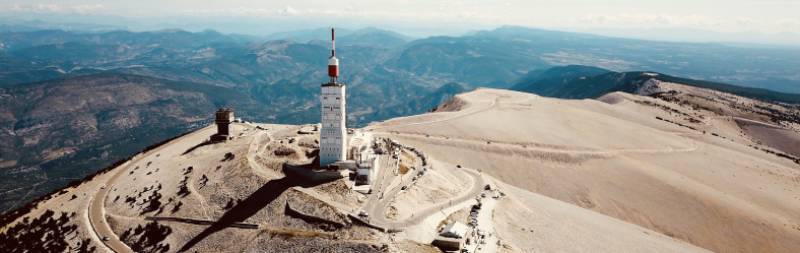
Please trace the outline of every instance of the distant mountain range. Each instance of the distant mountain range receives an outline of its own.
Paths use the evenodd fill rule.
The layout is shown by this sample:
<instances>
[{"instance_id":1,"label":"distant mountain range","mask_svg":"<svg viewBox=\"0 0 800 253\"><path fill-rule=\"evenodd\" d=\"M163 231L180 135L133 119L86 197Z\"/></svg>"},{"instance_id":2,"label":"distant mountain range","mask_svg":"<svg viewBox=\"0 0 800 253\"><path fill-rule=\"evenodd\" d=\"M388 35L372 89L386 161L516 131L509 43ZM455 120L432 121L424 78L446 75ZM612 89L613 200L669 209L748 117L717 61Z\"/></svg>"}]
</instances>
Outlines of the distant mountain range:
<instances>
[{"instance_id":1,"label":"distant mountain range","mask_svg":"<svg viewBox=\"0 0 800 253\"><path fill-rule=\"evenodd\" d=\"M52 187L82 178L113 162L131 155L144 147L187 131L210 124L207 115L220 106L231 106L240 110L256 113L264 106L233 89L202 84L166 80L150 77L104 73L93 75L47 81L11 87L0 93L0 123L3 127L0 137L4 140L0 145L2 152L1 168L3 191L0 200L3 208L18 205L24 196L32 197L53 189Z\"/></svg>"},{"instance_id":2,"label":"distant mountain range","mask_svg":"<svg viewBox=\"0 0 800 253\"><path fill-rule=\"evenodd\" d=\"M720 83L677 77L654 72L633 71L629 72L617 72L595 67L576 65L556 67L529 73L510 89L528 92L550 97L579 99L588 98L596 98L611 92L621 91L631 93L638 91L645 82L651 79L667 82L679 83L696 87L717 90L745 97L767 101L800 104L800 94L783 93L764 89L744 87Z\"/></svg>"},{"instance_id":3,"label":"distant mountain range","mask_svg":"<svg viewBox=\"0 0 800 253\"><path fill-rule=\"evenodd\" d=\"M97 170L154 142L209 122L213 109L219 106L233 106L237 115L253 121L294 124L318 122L318 85L325 80L325 63L329 53L328 28L275 34L265 38L223 34L214 31L192 32L169 30L146 32L113 31L87 32L52 30L2 29L0 35L0 136L12 141L0 143L0 209L5 210L64 185L70 180ZM629 71L648 70L671 75L800 94L800 50L772 48L735 48L722 45L644 41L514 27L505 27L457 37L442 36L416 39L395 32L372 28L356 30L337 29L337 51L342 63L342 80L348 84L348 127L359 127L375 121L428 111L453 95L479 87L509 88L515 84L523 91L526 85L559 77L569 88L558 87L558 97L591 97L606 91L619 90L613 75ZM552 76L553 66L586 65L603 69L584 68ZM575 82L574 76L597 77L591 81Z\"/></svg>"},{"instance_id":4,"label":"distant mountain range","mask_svg":"<svg viewBox=\"0 0 800 253\"><path fill-rule=\"evenodd\" d=\"M346 73L353 79L365 77L374 72L371 68L385 68L392 71L391 79L406 78L419 85L439 86L451 82L467 83L473 86L488 86L507 87L515 80L531 70L567 65L587 65L618 71L648 70L678 76L800 94L800 79L794 70L800 68L800 50L784 48L756 48L736 47L714 44L662 42L605 37L601 36L513 27L503 27L494 30L477 32L459 37L434 37L415 39L394 32L372 28L356 30L339 29L339 47ZM220 34L212 31L194 33L177 30L165 30L149 32L112 31L108 32L71 32L56 30L0 32L0 85L38 81L33 77L24 78L28 72L37 71L50 74L38 79L48 79L55 75L86 74L84 72L139 68L152 72L182 70L181 75L217 84L228 84L232 81L203 72L204 67L220 62L237 66L242 73L220 73L230 76L253 73L248 85L274 82L281 77L268 76L262 69L288 67L292 66L253 65L251 56L265 54L304 60L315 65L325 65L314 55L306 55L310 50L328 51L328 28L317 29L273 34L263 39L250 36ZM278 44L292 49L307 48L303 50L279 51ZM320 72L318 76L304 76L309 79L325 76Z\"/></svg>"},{"instance_id":5,"label":"distant mountain range","mask_svg":"<svg viewBox=\"0 0 800 253\"><path fill-rule=\"evenodd\" d=\"M390 48L401 46L406 43L413 40L411 37L391 31L370 27L357 30L336 29L336 37L337 45L342 46L348 46L357 45ZM293 31L277 33L266 36L265 40L288 40L296 42L305 43L313 42L322 46L328 46L330 42L329 40L331 28L318 28L316 29Z\"/></svg>"}]
</instances>

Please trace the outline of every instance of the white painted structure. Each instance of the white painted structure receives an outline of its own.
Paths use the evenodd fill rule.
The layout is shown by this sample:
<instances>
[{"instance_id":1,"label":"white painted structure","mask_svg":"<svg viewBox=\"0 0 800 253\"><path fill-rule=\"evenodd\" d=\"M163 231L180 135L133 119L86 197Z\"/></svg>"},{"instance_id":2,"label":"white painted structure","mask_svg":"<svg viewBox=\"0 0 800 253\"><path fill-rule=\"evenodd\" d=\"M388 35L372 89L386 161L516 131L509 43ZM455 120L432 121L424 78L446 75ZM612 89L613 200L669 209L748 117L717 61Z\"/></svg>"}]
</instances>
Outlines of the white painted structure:
<instances>
[{"instance_id":1,"label":"white painted structure","mask_svg":"<svg viewBox=\"0 0 800 253\"><path fill-rule=\"evenodd\" d=\"M356 185L371 185L374 181L377 168L377 160L374 156L359 163L357 167L356 180Z\"/></svg>"},{"instance_id":2,"label":"white painted structure","mask_svg":"<svg viewBox=\"0 0 800 253\"><path fill-rule=\"evenodd\" d=\"M347 137L345 119L346 108L345 93L345 85L341 84L323 84L321 88L321 96L322 112L320 136L320 164L323 166L331 164L338 161L342 161L346 159L346 139Z\"/></svg>"},{"instance_id":3,"label":"white painted structure","mask_svg":"<svg viewBox=\"0 0 800 253\"><path fill-rule=\"evenodd\" d=\"M436 236L432 244L438 247L444 251L459 251L463 248L465 241L469 228L465 224L458 222L453 222L444 227L438 236Z\"/></svg>"},{"instance_id":4,"label":"white painted structure","mask_svg":"<svg viewBox=\"0 0 800 253\"><path fill-rule=\"evenodd\" d=\"M467 233L468 227L464 224L460 222L453 222L444 227L440 235L444 237L457 238L464 238Z\"/></svg>"},{"instance_id":5,"label":"white painted structure","mask_svg":"<svg viewBox=\"0 0 800 253\"><path fill-rule=\"evenodd\" d=\"M329 82L321 85L321 118L320 141L320 166L326 166L339 161L344 161L347 157L346 106L346 87L343 83L338 83L338 60L335 55L334 32L332 28L332 53L329 59L328 73L330 78Z\"/></svg>"}]
</instances>

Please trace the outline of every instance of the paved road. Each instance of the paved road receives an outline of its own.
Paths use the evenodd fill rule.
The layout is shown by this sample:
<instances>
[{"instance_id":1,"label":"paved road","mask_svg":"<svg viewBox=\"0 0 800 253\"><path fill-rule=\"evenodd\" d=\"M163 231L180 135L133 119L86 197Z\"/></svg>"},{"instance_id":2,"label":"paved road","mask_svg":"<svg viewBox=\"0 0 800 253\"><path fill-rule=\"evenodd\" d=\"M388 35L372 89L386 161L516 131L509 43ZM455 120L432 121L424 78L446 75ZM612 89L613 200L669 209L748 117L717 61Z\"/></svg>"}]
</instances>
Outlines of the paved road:
<instances>
[{"instance_id":1,"label":"paved road","mask_svg":"<svg viewBox=\"0 0 800 253\"><path fill-rule=\"evenodd\" d=\"M492 218L493 211L498 201L490 196L495 193L486 191L488 197L482 198L481 203L482 201L481 209L478 213L477 222L477 229L481 230L485 234L485 238L483 240L484 244L477 243L474 249L473 253L496 253L498 246L498 239L496 235ZM473 240L473 242L479 242L479 240Z\"/></svg>"},{"instance_id":2,"label":"paved road","mask_svg":"<svg viewBox=\"0 0 800 253\"><path fill-rule=\"evenodd\" d=\"M397 165L396 160L392 159L387 155L383 155L380 160L378 174L376 177L378 183L373 186L373 192L368 197L362 209L374 218L384 217L385 220L385 206L381 206L382 200L392 199L400 189L402 187L398 185L391 187L393 182L398 181Z\"/></svg>"},{"instance_id":3,"label":"paved road","mask_svg":"<svg viewBox=\"0 0 800 253\"><path fill-rule=\"evenodd\" d=\"M407 227L419 224L426 218L444 209L469 201L479 195L482 190L485 183L482 177L477 172L466 169L460 169L471 177L473 182L472 187L459 196L418 211L415 211L412 216L406 219L397 221L387 219L385 215L390 204L389 204L401 190L403 185L407 186L411 184L411 180L404 181L404 184L398 184L388 190L384 189L380 189L373 192L369 197L363 208L370 216L369 220L364 221L372 225L386 229L397 230L401 230ZM383 174L387 176L388 181L384 181L381 185L389 185L396 177L389 168L383 168ZM384 198L380 198L382 193Z\"/></svg>"},{"instance_id":4,"label":"paved road","mask_svg":"<svg viewBox=\"0 0 800 253\"><path fill-rule=\"evenodd\" d=\"M129 165L137 162L145 155L141 155L136 159L129 162L108 180L104 189L100 189L93 197L88 207L89 219L91 226L97 237L103 240L103 244L111 251L118 252L132 253L134 251L123 243L112 230L105 219L104 201L112 183L128 169ZM108 237L107 241L101 238Z\"/></svg>"},{"instance_id":5,"label":"paved road","mask_svg":"<svg viewBox=\"0 0 800 253\"><path fill-rule=\"evenodd\" d=\"M103 236L110 238L102 243L110 250L119 253L133 253L132 249L122 242L110 227L106 220L105 213L104 203L109 190L113 188L114 182L128 171L132 165L136 164L143 159L149 157L149 155L160 152L164 148L177 141L188 138L195 135L202 134L209 134L205 131L209 126L182 137L164 144L143 154L139 154L132 160L123 165L119 168L115 169L116 173L104 184L105 188L98 190L92 198L88 207L89 221L96 236L102 240Z\"/></svg>"},{"instance_id":6,"label":"paved road","mask_svg":"<svg viewBox=\"0 0 800 253\"><path fill-rule=\"evenodd\" d=\"M497 97L489 103L489 104L482 108L477 107L467 109L473 109L473 111L460 111L455 115L450 117L430 120L421 122L412 122L403 124L393 125L383 125L379 124L365 127L364 129L367 131L372 131L386 128L399 127L419 125L423 125L439 123L445 122L469 116L490 110L496 107L500 101L500 97ZM408 119L415 116L409 116Z\"/></svg>"},{"instance_id":7,"label":"paved road","mask_svg":"<svg viewBox=\"0 0 800 253\"><path fill-rule=\"evenodd\" d=\"M712 125L709 120L716 119L728 119L744 121L754 124L762 125L763 126L769 127L786 130L792 130L784 126L760 121L741 117L733 116L707 116L705 120L702 122L706 125Z\"/></svg>"},{"instance_id":8,"label":"paved road","mask_svg":"<svg viewBox=\"0 0 800 253\"><path fill-rule=\"evenodd\" d=\"M478 173L471 170L461 169L473 178L473 184L471 188L458 197L451 199L447 202L443 202L414 213L414 217L394 224L396 229L398 225L404 227L418 224L426 218L431 215L444 209L461 204L461 203L469 201L479 195L485 185L485 181L483 179Z\"/></svg>"},{"instance_id":9,"label":"paved road","mask_svg":"<svg viewBox=\"0 0 800 253\"><path fill-rule=\"evenodd\" d=\"M479 195L482 190L485 183L483 179L477 172L465 168L460 169L472 178L472 187L459 196L421 210L415 211L412 216L403 220L396 221L387 219L385 215L386 214L391 202L402 190L403 186L410 187L413 182L411 179L418 171L410 171L404 175L399 175L398 169L397 160L390 158L390 155L382 155L379 164L380 168L376 177L377 184L373 185L373 192L368 197L361 209L371 216L367 219L359 218L357 214L352 214L351 217L354 217L372 226L386 230L401 230L407 227L419 224L426 218L444 209L461 204L474 198ZM422 167L420 161L416 159L414 166L418 168ZM398 155L402 160L402 155Z\"/></svg>"},{"instance_id":10,"label":"paved road","mask_svg":"<svg viewBox=\"0 0 800 253\"><path fill-rule=\"evenodd\" d=\"M642 148L604 148L600 149L581 147L557 146L550 146L544 143L522 142L511 142L495 140L491 140L491 144L485 144L487 140L481 139L466 138L458 136L433 135L409 132L394 131L391 135L380 133L377 136L396 136L409 138L431 143L436 144L437 141L460 142L475 145L484 145L494 147L500 147L510 149L530 150L532 151L559 154L589 155L605 157L610 156L616 156L622 154L649 154L694 152L698 150L699 146L696 141L689 138L684 139L688 142L685 147Z\"/></svg>"},{"instance_id":11,"label":"paved road","mask_svg":"<svg viewBox=\"0 0 800 253\"><path fill-rule=\"evenodd\" d=\"M255 130L259 133L256 133L249 145L247 156L248 165L251 167L255 174L257 174L263 177L270 178L274 176L273 174L269 174L271 170L264 168L256 159L259 154L263 153L263 149L272 141L272 137L268 130ZM267 143L263 145L260 145L262 138L267 137Z\"/></svg>"}]
</instances>

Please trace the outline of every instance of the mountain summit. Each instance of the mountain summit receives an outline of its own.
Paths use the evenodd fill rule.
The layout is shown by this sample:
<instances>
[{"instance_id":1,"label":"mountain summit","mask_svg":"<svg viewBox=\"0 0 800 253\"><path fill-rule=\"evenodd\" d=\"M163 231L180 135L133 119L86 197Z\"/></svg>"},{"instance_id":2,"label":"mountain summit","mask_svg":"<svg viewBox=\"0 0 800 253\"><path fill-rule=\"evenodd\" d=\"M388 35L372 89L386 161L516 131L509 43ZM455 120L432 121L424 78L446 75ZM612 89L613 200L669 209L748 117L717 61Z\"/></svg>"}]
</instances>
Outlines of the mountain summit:
<instances>
[{"instance_id":1,"label":"mountain summit","mask_svg":"<svg viewBox=\"0 0 800 253\"><path fill-rule=\"evenodd\" d=\"M672 252L745 251L796 252L800 247L798 184L800 160L800 116L796 105L766 102L725 92L652 78L642 83L634 93L612 92L595 99L567 100L507 90L482 88L455 96L429 113L393 119L350 130L348 145L351 156L376 158L367 171L328 170L314 165L319 153L319 126L233 122L224 142L208 141L217 131L211 125L156 145L95 175L0 217L0 247L13 252L27 250L39 251L194 252L238 251L323 252L437 252L441 249L465 248L479 252L614 252L627 251ZM599 69L572 67L546 73L557 76L581 79L573 70L598 73Z\"/></svg>"}]
</instances>

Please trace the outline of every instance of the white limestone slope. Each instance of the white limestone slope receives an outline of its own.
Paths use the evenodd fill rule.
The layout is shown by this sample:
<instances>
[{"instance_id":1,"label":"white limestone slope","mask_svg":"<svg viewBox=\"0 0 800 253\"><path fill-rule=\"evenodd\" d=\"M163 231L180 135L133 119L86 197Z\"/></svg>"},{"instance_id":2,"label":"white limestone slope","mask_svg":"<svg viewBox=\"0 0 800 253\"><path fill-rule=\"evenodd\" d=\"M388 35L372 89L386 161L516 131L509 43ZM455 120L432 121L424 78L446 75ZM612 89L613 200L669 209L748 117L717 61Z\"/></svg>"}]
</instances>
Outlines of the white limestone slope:
<instances>
[{"instance_id":1,"label":"white limestone slope","mask_svg":"<svg viewBox=\"0 0 800 253\"><path fill-rule=\"evenodd\" d=\"M503 90L481 89L460 95L434 112L377 123L361 130L377 137L388 137L423 153L432 167L406 190L389 180L376 189L387 197L371 197L352 192L343 180L309 185L282 172L286 164L305 164L314 159L319 133L300 130L302 126L234 124L234 138L224 143L204 143L214 129L205 128L144 153L129 162L39 203L31 212L0 228L0 233L50 210L76 212L67 225L77 225L78 235L68 238L71 247L86 239L101 252L111 249L104 246L118 242L152 251L165 244L171 253L183 247L198 252L293 250L301 253L323 248L337 252L424 252L435 249L425 243L435 236L435 228L451 213L469 208L485 184L493 181L505 195L480 216L480 226L496 235L500 243L484 250L506 252L800 252L800 168L792 161L753 147L771 135L760 128L780 129L783 139L800 137L796 131L742 114L724 116L666 100L614 92L598 100L562 100ZM347 215L363 209L370 211L371 220L394 224L401 232L389 233L347 222ZM167 228L171 231L153 245L142 244L141 233L131 234L148 224L153 232ZM111 233L91 230L95 220L111 228ZM422 167L420 160L401 154L411 167ZM98 203L97 215L88 214L90 203ZM114 234L107 243L101 241L106 234ZM419 172L412 168L405 181ZM312 214L319 219L309 219L305 214Z\"/></svg>"},{"instance_id":2,"label":"white limestone slope","mask_svg":"<svg viewBox=\"0 0 800 253\"><path fill-rule=\"evenodd\" d=\"M516 210L506 210L507 217L533 215L529 208L534 207L553 213L553 218L573 220L571 228L528 227L539 232L525 236L509 226L501 236L501 241L523 252L550 251L558 246L560 251L635 251L643 245L651 245L651 251L673 251L676 243L689 243L709 250L726 252L741 251L797 252L800 248L800 172L794 162L750 147L745 137L735 137L739 132L735 125L725 121L709 121L705 133L665 121L683 122L687 116L702 114L689 106L680 106L651 98L628 94L618 94L607 103L596 100L563 100L504 90L479 89L458 96L437 112L395 119L369 126L376 136L389 137L418 148L435 159L481 170L501 181L535 195L520 190L516 204L500 204ZM644 234L644 228L670 237L650 236L637 239L632 234ZM613 238L628 238L617 243L607 242L603 248L601 243ZM672 106L679 114L657 105Z\"/></svg>"}]
</instances>

